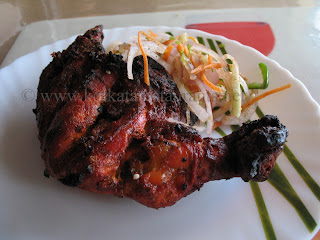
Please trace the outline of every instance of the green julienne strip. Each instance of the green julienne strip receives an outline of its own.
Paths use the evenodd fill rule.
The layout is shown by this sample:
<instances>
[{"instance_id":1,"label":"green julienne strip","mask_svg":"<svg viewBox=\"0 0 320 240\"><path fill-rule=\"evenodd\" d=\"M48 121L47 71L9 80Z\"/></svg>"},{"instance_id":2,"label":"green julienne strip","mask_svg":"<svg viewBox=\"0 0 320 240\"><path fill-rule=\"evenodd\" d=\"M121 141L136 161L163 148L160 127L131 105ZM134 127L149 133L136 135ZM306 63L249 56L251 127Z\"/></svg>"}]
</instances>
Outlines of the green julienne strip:
<instances>
[{"instance_id":1,"label":"green julienne strip","mask_svg":"<svg viewBox=\"0 0 320 240\"><path fill-rule=\"evenodd\" d=\"M287 179L278 165L279 164L275 164L275 165L269 176L268 180L292 205L295 209L306 226L308 228L309 232L313 231L317 225L316 221L314 219L297 194Z\"/></svg>"},{"instance_id":2,"label":"green julienne strip","mask_svg":"<svg viewBox=\"0 0 320 240\"><path fill-rule=\"evenodd\" d=\"M258 105L256 109L256 114L257 114L259 118L261 118L265 116L263 112L262 111Z\"/></svg>"},{"instance_id":3,"label":"green julienne strip","mask_svg":"<svg viewBox=\"0 0 320 240\"><path fill-rule=\"evenodd\" d=\"M319 186L305 169L298 160L295 156L291 151L287 145L285 145L283 149L283 152L293 166L304 181L320 202L320 188Z\"/></svg>"},{"instance_id":4,"label":"green julienne strip","mask_svg":"<svg viewBox=\"0 0 320 240\"><path fill-rule=\"evenodd\" d=\"M219 127L218 127L214 129L217 133L223 137L225 137L227 134Z\"/></svg>"},{"instance_id":5,"label":"green julienne strip","mask_svg":"<svg viewBox=\"0 0 320 240\"><path fill-rule=\"evenodd\" d=\"M262 194L258 183L256 182L250 181L250 184L255 200L258 210L263 227L267 240L276 239L277 239L271 222Z\"/></svg>"},{"instance_id":6,"label":"green julienne strip","mask_svg":"<svg viewBox=\"0 0 320 240\"><path fill-rule=\"evenodd\" d=\"M211 49L217 53L217 50L212 39L207 39L208 42Z\"/></svg>"},{"instance_id":7,"label":"green julienne strip","mask_svg":"<svg viewBox=\"0 0 320 240\"><path fill-rule=\"evenodd\" d=\"M197 39L200 44L205 45L204 39L203 38L198 36Z\"/></svg>"},{"instance_id":8,"label":"green julienne strip","mask_svg":"<svg viewBox=\"0 0 320 240\"><path fill-rule=\"evenodd\" d=\"M220 50L223 55L226 54L227 54L227 52L225 48L224 44L221 43L223 42L217 41L216 42Z\"/></svg>"},{"instance_id":9,"label":"green julienne strip","mask_svg":"<svg viewBox=\"0 0 320 240\"><path fill-rule=\"evenodd\" d=\"M239 129L241 127L238 125L232 125L230 126L233 132L234 131L235 131Z\"/></svg>"},{"instance_id":10,"label":"green julienne strip","mask_svg":"<svg viewBox=\"0 0 320 240\"><path fill-rule=\"evenodd\" d=\"M261 83L256 82L250 83L247 84L249 89L267 89L269 85L269 74L267 66L263 63L259 63L259 68L260 68L263 80L263 82Z\"/></svg>"}]
</instances>

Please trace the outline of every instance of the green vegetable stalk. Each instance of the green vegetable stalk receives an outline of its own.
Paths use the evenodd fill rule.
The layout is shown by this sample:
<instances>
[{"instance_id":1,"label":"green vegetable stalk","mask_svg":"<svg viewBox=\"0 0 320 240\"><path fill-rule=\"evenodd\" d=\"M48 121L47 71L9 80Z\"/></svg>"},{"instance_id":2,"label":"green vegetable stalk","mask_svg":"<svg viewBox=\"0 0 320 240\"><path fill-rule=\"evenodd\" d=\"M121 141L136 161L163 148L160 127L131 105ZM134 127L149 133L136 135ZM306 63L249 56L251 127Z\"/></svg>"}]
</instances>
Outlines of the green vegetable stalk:
<instances>
[{"instance_id":1,"label":"green vegetable stalk","mask_svg":"<svg viewBox=\"0 0 320 240\"><path fill-rule=\"evenodd\" d=\"M233 64L228 64L231 71L232 72L231 77L232 94L231 98L232 104L232 108L231 115L236 117L240 117L241 111L241 92L239 74L239 70L237 66L236 66L234 62Z\"/></svg>"},{"instance_id":2,"label":"green vegetable stalk","mask_svg":"<svg viewBox=\"0 0 320 240\"><path fill-rule=\"evenodd\" d=\"M252 83L247 84L248 88L251 89L264 89L268 88L269 82L269 76L268 69L266 65L262 63L259 64L259 65L262 75L263 79L263 83L254 82Z\"/></svg>"}]
</instances>

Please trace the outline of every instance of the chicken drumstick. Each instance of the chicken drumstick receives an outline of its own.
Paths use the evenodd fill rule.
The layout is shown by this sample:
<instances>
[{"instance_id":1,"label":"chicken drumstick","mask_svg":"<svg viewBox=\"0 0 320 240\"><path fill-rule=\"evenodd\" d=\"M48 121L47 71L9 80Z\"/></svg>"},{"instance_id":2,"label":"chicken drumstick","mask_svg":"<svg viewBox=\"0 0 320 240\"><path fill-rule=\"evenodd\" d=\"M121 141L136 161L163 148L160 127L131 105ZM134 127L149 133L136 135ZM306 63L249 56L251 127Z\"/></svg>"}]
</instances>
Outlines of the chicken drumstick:
<instances>
[{"instance_id":1,"label":"chicken drumstick","mask_svg":"<svg viewBox=\"0 0 320 240\"><path fill-rule=\"evenodd\" d=\"M149 207L158 208L169 206L198 189L207 181L240 177L244 180L265 181L271 171L277 157L281 152L288 133L287 129L272 115L244 125L234 133L220 139L202 138L196 130L185 124L187 106L181 97L177 87L163 67L153 60L149 58L150 87L144 83L143 60L141 56L135 58L133 66L134 81L127 78L126 65L121 56L110 53L106 54L102 45L103 35L101 26L97 26L76 39L64 52L53 53L53 60L44 70L40 78L37 100L36 114L42 153L46 168L45 175L55 177L65 185L78 187L89 191L110 194L121 197L129 197ZM179 123L168 121L174 119Z\"/></svg>"}]
</instances>

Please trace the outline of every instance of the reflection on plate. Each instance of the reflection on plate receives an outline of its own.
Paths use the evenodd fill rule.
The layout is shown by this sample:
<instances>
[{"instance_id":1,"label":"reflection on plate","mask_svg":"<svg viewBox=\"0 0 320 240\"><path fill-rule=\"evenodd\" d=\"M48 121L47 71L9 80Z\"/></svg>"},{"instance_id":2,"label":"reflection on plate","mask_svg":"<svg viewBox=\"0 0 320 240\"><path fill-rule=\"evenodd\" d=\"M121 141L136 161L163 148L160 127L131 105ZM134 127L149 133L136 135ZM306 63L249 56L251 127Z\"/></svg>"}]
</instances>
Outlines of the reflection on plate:
<instances>
[{"instance_id":1,"label":"reflection on plate","mask_svg":"<svg viewBox=\"0 0 320 240\"><path fill-rule=\"evenodd\" d=\"M75 38L59 41L20 58L0 71L0 108L1 112L0 131L0 190L0 231L6 239L44 239L85 239L91 237L113 239L228 239L261 239L265 238L292 239L310 239L319 227L320 217L320 174L320 163L317 156L320 137L320 107L311 97L306 88L287 71L255 50L225 38L194 30L160 27L131 27L105 30L105 46L116 40L126 41L140 30L151 29L155 32L171 32L175 35L185 31L190 35L200 37L208 47L211 41L220 53L218 42L222 42L225 49L238 60L242 73L250 80L261 79L258 64L263 61L270 69L270 89L289 83L294 86L290 89L262 100L259 105L264 113L278 115L280 119L288 128L290 132L287 145L286 155L282 154L277 161L278 165L270 180L259 184L245 183L239 179L225 180L208 183L198 192L194 193L171 207L157 210L147 208L131 200L90 193L64 186L53 179L43 178L43 163L41 159L35 119L31 109L35 107L36 91L39 77L43 68L51 61L50 53L66 48ZM230 133L231 127L223 127L212 137L216 137L223 132ZM296 158L291 157L289 148Z\"/></svg>"}]
</instances>

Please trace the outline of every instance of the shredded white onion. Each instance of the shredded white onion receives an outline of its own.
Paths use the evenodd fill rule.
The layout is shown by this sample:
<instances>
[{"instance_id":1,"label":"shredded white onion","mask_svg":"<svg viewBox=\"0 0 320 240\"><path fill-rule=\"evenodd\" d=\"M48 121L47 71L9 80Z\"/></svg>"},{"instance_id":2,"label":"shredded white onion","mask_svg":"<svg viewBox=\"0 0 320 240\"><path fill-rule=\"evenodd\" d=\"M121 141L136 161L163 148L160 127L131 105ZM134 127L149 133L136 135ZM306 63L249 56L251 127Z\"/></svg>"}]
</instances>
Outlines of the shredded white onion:
<instances>
[{"instance_id":1,"label":"shredded white onion","mask_svg":"<svg viewBox=\"0 0 320 240\"><path fill-rule=\"evenodd\" d=\"M175 123L187 126L189 126L189 125L183 122L177 120L173 118L168 118L167 120L172 123Z\"/></svg>"},{"instance_id":2,"label":"shredded white onion","mask_svg":"<svg viewBox=\"0 0 320 240\"><path fill-rule=\"evenodd\" d=\"M172 46L170 53L165 52L166 47L163 43L171 38L167 33L156 33L157 35L149 39L144 36L141 37L141 43L146 54L160 64L170 74L177 85L180 92L181 96L188 105L188 109L186 114L187 124L170 118L169 121L187 125L190 123L190 111L197 116L199 120L193 127L199 131L204 131L208 134L210 134L214 125L214 122L220 120L223 125L230 125L241 124L249 120L256 108L257 103L241 111L241 105L252 99L257 91L249 89L245 79L240 74L238 63L234 57L229 54L219 56L216 52L205 46L188 39L188 35L184 33L174 39L176 40L168 43ZM133 79L132 67L134 58L141 54L137 36L132 36L129 44L121 43L113 44L109 49L123 55L123 59L127 62L128 79ZM201 72L196 74L191 72L201 64L205 67L209 62L208 55L212 56L213 61L221 64L221 68L216 68L205 70L205 75L209 83L205 79L201 80ZM234 94L239 94L240 100L233 100ZM215 86L210 84L216 84L220 87L221 92L217 92ZM177 50L181 43L184 50ZM226 111L231 111L231 115L225 116ZM229 58L233 64L226 62ZM166 53L166 58L161 57ZM186 56L190 55L190 59ZM217 110L212 110L218 108Z\"/></svg>"},{"instance_id":3,"label":"shredded white onion","mask_svg":"<svg viewBox=\"0 0 320 240\"><path fill-rule=\"evenodd\" d=\"M139 48L136 46L131 45L130 52L129 50L127 61L127 69L128 79L134 80L133 79L132 67L134 58L138 55L138 52L140 52Z\"/></svg>"},{"instance_id":4,"label":"shredded white onion","mask_svg":"<svg viewBox=\"0 0 320 240\"><path fill-rule=\"evenodd\" d=\"M240 76L239 67L237 61L229 54L225 54L223 57L232 61L232 64L229 64L229 65L231 72L231 83L232 93L231 97L232 105L231 115L236 117L240 117L241 113L241 102L242 104L241 97L242 97L240 83Z\"/></svg>"},{"instance_id":5,"label":"shredded white onion","mask_svg":"<svg viewBox=\"0 0 320 240\"><path fill-rule=\"evenodd\" d=\"M182 97L184 100L188 105L192 111L200 120L200 121L205 122L209 119L209 116L205 109L200 106L199 103L194 100L194 99L184 86L182 83L178 84L177 85Z\"/></svg>"},{"instance_id":6,"label":"shredded white onion","mask_svg":"<svg viewBox=\"0 0 320 240\"><path fill-rule=\"evenodd\" d=\"M243 123L248 121L254 113L257 106L257 103L255 103L253 104L242 111L239 117L232 116L230 115L226 116L226 114L222 119L222 125L240 125Z\"/></svg>"},{"instance_id":7,"label":"shredded white onion","mask_svg":"<svg viewBox=\"0 0 320 240\"><path fill-rule=\"evenodd\" d=\"M156 37L158 41L159 40L160 42L164 42L170 39L171 35L170 35L166 33L157 33L158 37Z\"/></svg>"},{"instance_id":8,"label":"shredded white onion","mask_svg":"<svg viewBox=\"0 0 320 240\"><path fill-rule=\"evenodd\" d=\"M246 82L245 81L241 76L240 74L239 80L240 78L240 83L243 88L245 96L248 97L250 96L249 89Z\"/></svg>"},{"instance_id":9,"label":"shredded white onion","mask_svg":"<svg viewBox=\"0 0 320 240\"><path fill-rule=\"evenodd\" d=\"M216 52L204 46L204 45L193 42L188 43L193 46L192 47L191 50L196 50L210 55L215 59L223 66L221 67L225 67L227 66L225 62Z\"/></svg>"},{"instance_id":10,"label":"shredded white onion","mask_svg":"<svg viewBox=\"0 0 320 240\"><path fill-rule=\"evenodd\" d=\"M167 71L170 75L172 71L172 66L165 61L158 55L155 53L151 53L150 57L156 61L165 68L166 72Z\"/></svg>"},{"instance_id":11,"label":"shredded white onion","mask_svg":"<svg viewBox=\"0 0 320 240\"><path fill-rule=\"evenodd\" d=\"M213 124L212 110L211 103L208 95L206 90L203 85L205 85L204 83L199 80L196 80L196 82L200 89L203 94L203 97L205 101L206 109L206 110L208 114L208 120L206 122L207 126L206 129L206 133L209 135L211 133L213 126L214 122Z\"/></svg>"},{"instance_id":12,"label":"shredded white onion","mask_svg":"<svg viewBox=\"0 0 320 240\"><path fill-rule=\"evenodd\" d=\"M231 102L228 102L226 103L221 107L218 109L214 111L213 112L213 119L218 119L223 116L224 116L227 111L230 110L231 106Z\"/></svg>"}]
</instances>

